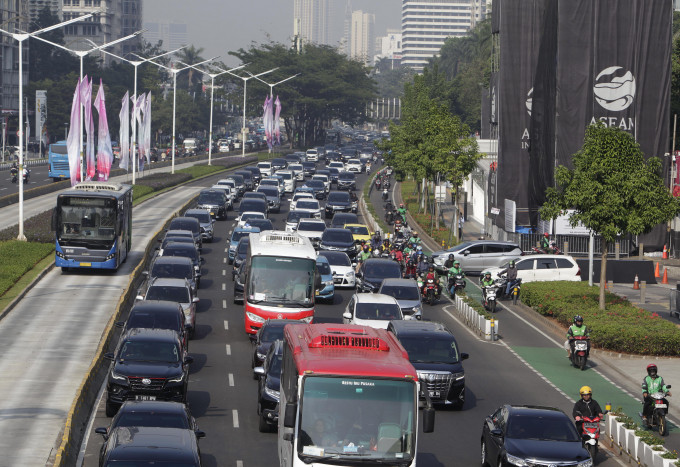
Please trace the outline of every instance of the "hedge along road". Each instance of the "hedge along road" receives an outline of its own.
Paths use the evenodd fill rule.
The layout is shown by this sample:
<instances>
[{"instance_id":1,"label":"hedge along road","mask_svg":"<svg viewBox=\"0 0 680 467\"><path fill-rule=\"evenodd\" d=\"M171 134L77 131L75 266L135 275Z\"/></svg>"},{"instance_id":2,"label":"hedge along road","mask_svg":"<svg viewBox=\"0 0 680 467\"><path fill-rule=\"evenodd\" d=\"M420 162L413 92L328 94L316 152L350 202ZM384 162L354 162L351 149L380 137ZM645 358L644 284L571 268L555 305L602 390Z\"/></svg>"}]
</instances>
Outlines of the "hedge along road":
<instances>
[{"instance_id":1,"label":"hedge along road","mask_svg":"<svg viewBox=\"0 0 680 467\"><path fill-rule=\"evenodd\" d=\"M668 384L680 385L680 375L677 371L679 359L675 358L657 359L653 357L647 359L641 358L621 359L610 357L604 353L592 352L587 369L582 371L571 366L562 347L567 334L523 304L513 305L501 302L501 311L496 313L500 323L500 343L559 392L572 401L578 399L580 386L587 385L593 389L594 397L603 408L607 402L611 402L613 408L622 407L625 413L640 422L638 414L642 410L640 385L646 373L645 366L652 361L657 363L660 373ZM670 434L666 439L665 447L675 450L680 450L680 431L677 425L677 411L670 400ZM374 190L371 194L371 200L376 210L377 215L384 216L384 209L380 194ZM474 286L468 290L468 294L478 299L482 297L475 279L467 281ZM399 202L399 195L395 196L400 185L395 183L392 193L395 202ZM664 362L673 362L672 366L667 366L664 372Z\"/></svg>"},{"instance_id":2,"label":"hedge along road","mask_svg":"<svg viewBox=\"0 0 680 467\"><path fill-rule=\"evenodd\" d=\"M45 465L60 441L60 434L77 390L89 368L111 315L128 284L130 273L142 256L149 241L155 233L176 210L205 186L209 186L224 174L217 174L206 179L166 192L135 207L133 214L133 248L127 260L117 273L91 271L62 274L60 270L51 270L0 323L0 344L4 351L0 366L0 392L3 396L0 406L0 429L4 433L0 442L0 450L3 454L0 466L33 465ZM41 212L51 207L56 195L52 194L33 200ZM15 207L0 209L1 219L9 218L14 219ZM4 211L13 211L11 217Z\"/></svg>"}]
</instances>

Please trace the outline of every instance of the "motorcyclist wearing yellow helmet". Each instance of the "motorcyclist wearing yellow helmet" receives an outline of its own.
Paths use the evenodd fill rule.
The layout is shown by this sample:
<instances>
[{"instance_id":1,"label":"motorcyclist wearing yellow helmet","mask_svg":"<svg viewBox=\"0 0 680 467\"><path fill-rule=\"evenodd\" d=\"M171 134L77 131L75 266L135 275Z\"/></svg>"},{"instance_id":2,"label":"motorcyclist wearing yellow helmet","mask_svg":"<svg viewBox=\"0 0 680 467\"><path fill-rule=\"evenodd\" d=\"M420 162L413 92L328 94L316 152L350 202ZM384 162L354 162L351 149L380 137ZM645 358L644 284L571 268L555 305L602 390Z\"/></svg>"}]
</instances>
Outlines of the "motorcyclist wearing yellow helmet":
<instances>
[{"instance_id":1,"label":"motorcyclist wearing yellow helmet","mask_svg":"<svg viewBox=\"0 0 680 467\"><path fill-rule=\"evenodd\" d=\"M579 391L581 397L575 404L572 413L579 435L582 431L583 417L587 417L591 418L596 416L602 418L604 415L602 410L597 401L592 398L592 389L588 386L582 386Z\"/></svg>"}]
</instances>

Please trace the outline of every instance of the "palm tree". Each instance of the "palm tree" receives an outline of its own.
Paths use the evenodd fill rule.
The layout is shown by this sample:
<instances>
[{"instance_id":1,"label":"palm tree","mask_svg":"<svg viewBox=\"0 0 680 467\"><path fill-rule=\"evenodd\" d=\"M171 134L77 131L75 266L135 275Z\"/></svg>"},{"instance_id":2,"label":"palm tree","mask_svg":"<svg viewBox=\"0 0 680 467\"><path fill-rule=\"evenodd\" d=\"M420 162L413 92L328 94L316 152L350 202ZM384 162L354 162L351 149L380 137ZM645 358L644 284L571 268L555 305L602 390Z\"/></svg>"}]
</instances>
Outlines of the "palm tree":
<instances>
[{"instance_id":1,"label":"palm tree","mask_svg":"<svg viewBox=\"0 0 680 467\"><path fill-rule=\"evenodd\" d=\"M188 65L199 63L205 59L200 55L204 52L204 48L197 48L191 45L178 52L178 60ZM182 87L190 91L199 83L201 82L202 74L192 68L188 68L188 78L186 82L178 77L178 86ZM184 66L180 66L181 69Z\"/></svg>"}]
</instances>

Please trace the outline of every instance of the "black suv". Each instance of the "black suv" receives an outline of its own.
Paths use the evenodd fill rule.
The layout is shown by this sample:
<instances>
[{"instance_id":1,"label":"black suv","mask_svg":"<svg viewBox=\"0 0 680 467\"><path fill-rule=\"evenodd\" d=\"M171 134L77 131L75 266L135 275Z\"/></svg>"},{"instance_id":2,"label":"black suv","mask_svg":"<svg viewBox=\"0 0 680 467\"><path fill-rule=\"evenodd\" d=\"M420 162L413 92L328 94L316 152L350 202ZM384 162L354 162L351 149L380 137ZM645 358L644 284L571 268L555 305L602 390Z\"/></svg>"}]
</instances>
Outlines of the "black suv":
<instances>
[{"instance_id":1,"label":"black suv","mask_svg":"<svg viewBox=\"0 0 680 467\"><path fill-rule=\"evenodd\" d=\"M136 328L167 329L177 332L185 348L188 349L188 334L185 324L185 316L181 305L177 302L161 300L145 300L136 303L131 310L126 321L117 322L116 326L123 328L123 333Z\"/></svg>"},{"instance_id":2,"label":"black suv","mask_svg":"<svg viewBox=\"0 0 680 467\"><path fill-rule=\"evenodd\" d=\"M354 242L352 233L348 229L340 228L326 228L322 234L319 246L320 250L327 250L344 252L351 258L355 257L357 253L357 248Z\"/></svg>"},{"instance_id":3,"label":"black suv","mask_svg":"<svg viewBox=\"0 0 680 467\"><path fill-rule=\"evenodd\" d=\"M278 417L278 407L280 396L280 384L283 344L283 340L276 340L271 346L268 351L262 366L254 368L254 373L259 376L258 391L258 403L257 412L259 416L259 432L269 432L277 425Z\"/></svg>"},{"instance_id":4,"label":"black suv","mask_svg":"<svg viewBox=\"0 0 680 467\"><path fill-rule=\"evenodd\" d=\"M210 212L211 217L223 220L227 220L227 213L229 202L226 195L223 190L211 189L203 189L199 194L197 202L197 208L206 210Z\"/></svg>"},{"instance_id":5,"label":"black suv","mask_svg":"<svg viewBox=\"0 0 680 467\"><path fill-rule=\"evenodd\" d=\"M343 190L356 190L356 179L355 174L351 172L346 171L344 172L340 172L338 176L337 188Z\"/></svg>"},{"instance_id":6,"label":"black suv","mask_svg":"<svg viewBox=\"0 0 680 467\"><path fill-rule=\"evenodd\" d=\"M186 402L189 368L189 364L193 362L193 358L187 355L179 336L175 331L160 329L145 329L135 328L128 331L122 336L115 353L107 353L103 357L114 362L108 375L107 388L106 415L111 418L117 411L121 404L127 400L162 400Z\"/></svg>"},{"instance_id":7,"label":"black suv","mask_svg":"<svg viewBox=\"0 0 680 467\"><path fill-rule=\"evenodd\" d=\"M387 330L394 334L408 353L410 362L417 371L419 380L425 383L433 404L451 405L456 409L460 409L464 406L465 394L465 377L462 361L470 357L467 353L460 353L454 336L443 324L436 322L412 320L390 321Z\"/></svg>"},{"instance_id":8,"label":"black suv","mask_svg":"<svg viewBox=\"0 0 680 467\"><path fill-rule=\"evenodd\" d=\"M196 218L190 217L176 217L171 220L167 230L187 230L192 232L194 236L195 242L198 245L199 249L202 247L202 239L200 222Z\"/></svg>"},{"instance_id":9,"label":"black suv","mask_svg":"<svg viewBox=\"0 0 680 467\"><path fill-rule=\"evenodd\" d=\"M361 266L357 275L357 284L359 292L366 292L370 293L377 292L385 278L401 278L401 268L398 262L385 258L368 258Z\"/></svg>"},{"instance_id":10,"label":"black suv","mask_svg":"<svg viewBox=\"0 0 680 467\"><path fill-rule=\"evenodd\" d=\"M325 215L326 219L332 218L334 214L338 212L352 212L352 203L348 192L331 191L328 195L326 202L325 209Z\"/></svg>"},{"instance_id":11,"label":"black suv","mask_svg":"<svg viewBox=\"0 0 680 467\"><path fill-rule=\"evenodd\" d=\"M201 460L197 437L193 431L184 429L174 428L144 427L126 427L115 428L109 435L106 442L101 451L99 466L132 465L180 465L184 467L201 467Z\"/></svg>"}]
</instances>

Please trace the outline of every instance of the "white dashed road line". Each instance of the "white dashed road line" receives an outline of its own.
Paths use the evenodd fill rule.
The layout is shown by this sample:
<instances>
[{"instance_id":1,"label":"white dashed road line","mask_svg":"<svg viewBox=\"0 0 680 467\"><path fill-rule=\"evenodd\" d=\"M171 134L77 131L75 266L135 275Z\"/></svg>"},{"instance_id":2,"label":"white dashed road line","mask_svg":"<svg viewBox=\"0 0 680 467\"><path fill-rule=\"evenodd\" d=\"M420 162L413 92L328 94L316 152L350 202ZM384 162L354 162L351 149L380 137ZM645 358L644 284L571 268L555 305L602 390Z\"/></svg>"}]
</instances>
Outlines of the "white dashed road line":
<instances>
[{"instance_id":1,"label":"white dashed road line","mask_svg":"<svg viewBox=\"0 0 680 467\"><path fill-rule=\"evenodd\" d=\"M231 348L230 344L226 344L226 353L227 355L231 355Z\"/></svg>"},{"instance_id":2,"label":"white dashed road line","mask_svg":"<svg viewBox=\"0 0 680 467\"><path fill-rule=\"evenodd\" d=\"M228 376L228 382L230 387L234 387L234 377L232 373L229 373Z\"/></svg>"},{"instance_id":3,"label":"white dashed road line","mask_svg":"<svg viewBox=\"0 0 680 467\"><path fill-rule=\"evenodd\" d=\"M233 411L232 409L233 417L233 424L234 428L239 428L239 425L238 412L235 408Z\"/></svg>"},{"instance_id":4,"label":"white dashed road line","mask_svg":"<svg viewBox=\"0 0 680 467\"><path fill-rule=\"evenodd\" d=\"M228 330L228 322L226 319L224 322L224 326L225 330Z\"/></svg>"},{"instance_id":5,"label":"white dashed road line","mask_svg":"<svg viewBox=\"0 0 680 467\"><path fill-rule=\"evenodd\" d=\"M222 303L222 308L225 309L227 308L226 300L223 300Z\"/></svg>"}]
</instances>

